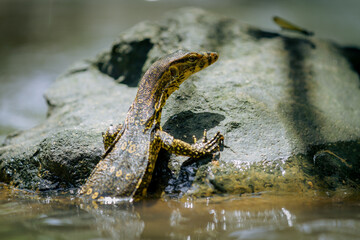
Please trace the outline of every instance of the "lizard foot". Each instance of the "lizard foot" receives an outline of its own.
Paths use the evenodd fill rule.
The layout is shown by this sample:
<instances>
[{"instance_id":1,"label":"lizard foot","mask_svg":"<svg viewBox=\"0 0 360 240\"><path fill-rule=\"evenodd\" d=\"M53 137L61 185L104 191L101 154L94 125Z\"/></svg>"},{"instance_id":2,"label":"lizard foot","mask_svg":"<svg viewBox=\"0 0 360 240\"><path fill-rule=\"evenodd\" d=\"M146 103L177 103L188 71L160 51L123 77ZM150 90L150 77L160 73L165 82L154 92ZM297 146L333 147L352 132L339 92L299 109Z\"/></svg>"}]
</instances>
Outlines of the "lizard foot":
<instances>
[{"instance_id":1,"label":"lizard foot","mask_svg":"<svg viewBox=\"0 0 360 240\"><path fill-rule=\"evenodd\" d=\"M208 140L207 136L207 132L208 131L204 130L203 139L202 137L201 141L196 141L195 135L194 138L193 136L194 142L193 147L203 154L209 154L220 151L220 146L223 145L224 138L223 135L220 134L220 132L217 132L214 137L209 140Z\"/></svg>"}]
</instances>

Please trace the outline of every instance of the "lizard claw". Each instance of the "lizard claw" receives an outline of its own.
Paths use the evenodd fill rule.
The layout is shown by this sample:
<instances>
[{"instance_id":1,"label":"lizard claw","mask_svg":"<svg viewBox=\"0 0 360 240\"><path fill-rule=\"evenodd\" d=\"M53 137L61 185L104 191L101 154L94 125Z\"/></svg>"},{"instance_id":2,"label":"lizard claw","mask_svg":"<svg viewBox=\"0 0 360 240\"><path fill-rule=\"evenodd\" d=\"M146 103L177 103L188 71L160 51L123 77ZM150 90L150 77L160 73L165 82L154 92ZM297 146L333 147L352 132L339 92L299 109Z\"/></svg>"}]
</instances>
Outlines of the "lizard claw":
<instances>
[{"instance_id":1,"label":"lizard claw","mask_svg":"<svg viewBox=\"0 0 360 240\"><path fill-rule=\"evenodd\" d=\"M205 128L204 130L202 142L205 143L208 141L207 136L207 131Z\"/></svg>"},{"instance_id":2,"label":"lizard claw","mask_svg":"<svg viewBox=\"0 0 360 240\"><path fill-rule=\"evenodd\" d=\"M197 140L195 135L193 135L193 140L195 145L196 144Z\"/></svg>"}]
</instances>

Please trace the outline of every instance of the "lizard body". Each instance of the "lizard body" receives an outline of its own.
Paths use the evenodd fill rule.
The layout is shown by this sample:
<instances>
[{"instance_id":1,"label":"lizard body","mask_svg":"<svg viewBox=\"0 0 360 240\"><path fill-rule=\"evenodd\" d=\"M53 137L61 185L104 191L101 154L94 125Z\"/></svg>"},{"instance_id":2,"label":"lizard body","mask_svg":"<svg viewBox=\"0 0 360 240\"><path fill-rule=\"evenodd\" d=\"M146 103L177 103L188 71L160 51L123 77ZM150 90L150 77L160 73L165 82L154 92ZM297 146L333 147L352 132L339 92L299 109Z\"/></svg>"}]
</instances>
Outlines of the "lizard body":
<instances>
[{"instance_id":1,"label":"lizard body","mask_svg":"<svg viewBox=\"0 0 360 240\"><path fill-rule=\"evenodd\" d=\"M146 196L146 192L151 179L159 151L163 148L172 153L196 158L219 151L219 144L223 141L223 137L219 132L208 142L205 131L203 140L190 144L177 139L162 130L160 125L161 113L167 99L190 75L203 69L215 62L218 58L217 53L209 52L198 53L179 50L173 53L161 58L152 65L147 71L140 82L138 91L134 101L129 109L124 123L109 129L103 136L105 151L104 155L80 190L80 195L90 197L94 199L101 199L105 197L115 197L140 199Z\"/></svg>"}]
</instances>

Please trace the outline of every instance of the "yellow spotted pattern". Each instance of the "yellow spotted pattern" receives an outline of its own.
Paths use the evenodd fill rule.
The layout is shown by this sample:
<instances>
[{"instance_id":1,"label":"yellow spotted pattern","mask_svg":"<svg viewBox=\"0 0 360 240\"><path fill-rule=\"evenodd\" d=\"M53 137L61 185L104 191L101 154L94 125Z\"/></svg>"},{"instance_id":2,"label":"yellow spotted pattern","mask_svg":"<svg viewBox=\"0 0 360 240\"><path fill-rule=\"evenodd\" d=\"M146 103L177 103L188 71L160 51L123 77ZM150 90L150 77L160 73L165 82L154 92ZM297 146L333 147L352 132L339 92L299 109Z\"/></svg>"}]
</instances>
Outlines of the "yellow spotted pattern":
<instances>
[{"instance_id":1,"label":"yellow spotted pattern","mask_svg":"<svg viewBox=\"0 0 360 240\"><path fill-rule=\"evenodd\" d=\"M92 188L89 188L86 193L88 195L90 195L92 192Z\"/></svg>"},{"instance_id":2,"label":"yellow spotted pattern","mask_svg":"<svg viewBox=\"0 0 360 240\"><path fill-rule=\"evenodd\" d=\"M129 147L128 152L130 153L134 153L136 150L136 145L135 144L131 144Z\"/></svg>"},{"instance_id":3,"label":"yellow spotted pattern","mask_svg":"<svg viewBox=\"0 0 360 240\"><path fill-rule=\"evenodd\" d=\"M118 177L122 176L122 170L118 170L116 173L116 177Z\"/></svg>"},{"instance_id":4,"label":"yellow spotted pattern","mask_svg":"<svg viewBox=\"0 0 360 240\"><path fill-rule=\"evenodd\" d=\"M96 199L98 197L99 193L97 192L96 192L92 195L92 199Z\"/></svg>"}]
</instances>

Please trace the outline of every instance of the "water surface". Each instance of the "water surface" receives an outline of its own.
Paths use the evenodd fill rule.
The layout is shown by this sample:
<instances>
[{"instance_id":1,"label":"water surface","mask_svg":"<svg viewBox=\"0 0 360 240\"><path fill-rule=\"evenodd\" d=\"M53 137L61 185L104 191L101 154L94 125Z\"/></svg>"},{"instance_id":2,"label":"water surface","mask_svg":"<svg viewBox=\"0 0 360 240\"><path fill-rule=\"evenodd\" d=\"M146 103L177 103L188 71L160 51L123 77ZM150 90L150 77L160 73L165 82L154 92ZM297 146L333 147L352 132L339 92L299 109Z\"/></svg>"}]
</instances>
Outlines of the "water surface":
<instances>
[{"instance_id":1,"label":"water surface","mask_svg":"<svg viewBox=\"0 0 360 240\"><path fill-rule=\"evenodd\" d=\"M0 190L0 236L4 239L150 239L360 239L360 197L343 198L316 197L303 196L296 194L276 194L266 193L243 196L227 196L198 199L185 198L181 199L168 199L146 200L136 203L125 202L106 204L94 202L83 202L73 194L50 193L42 194L21 191L2 186Z\"/></svg>"}]
</instances>

